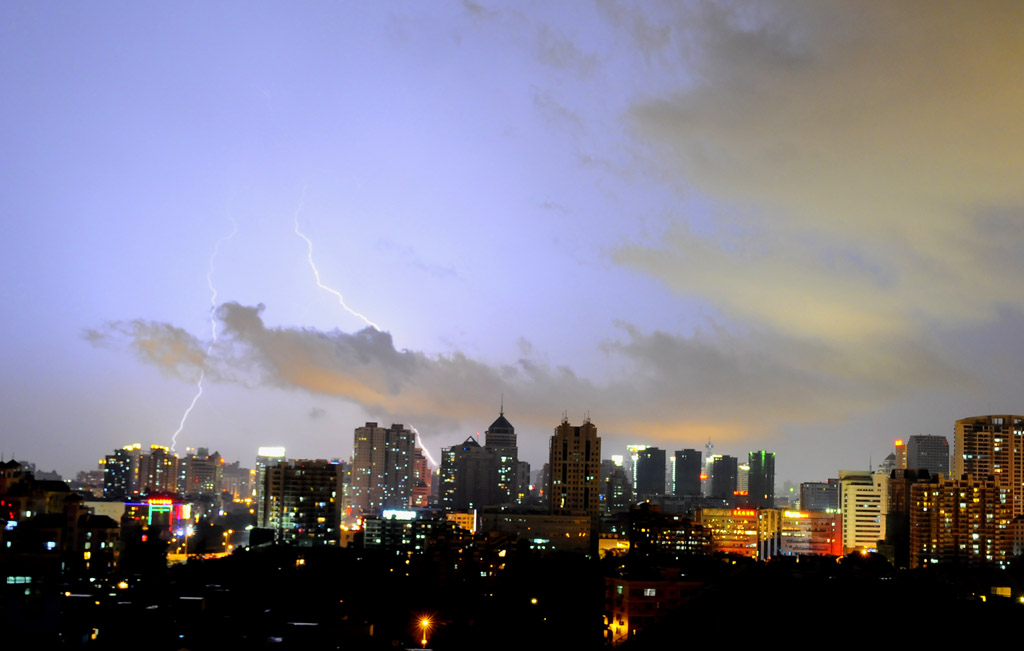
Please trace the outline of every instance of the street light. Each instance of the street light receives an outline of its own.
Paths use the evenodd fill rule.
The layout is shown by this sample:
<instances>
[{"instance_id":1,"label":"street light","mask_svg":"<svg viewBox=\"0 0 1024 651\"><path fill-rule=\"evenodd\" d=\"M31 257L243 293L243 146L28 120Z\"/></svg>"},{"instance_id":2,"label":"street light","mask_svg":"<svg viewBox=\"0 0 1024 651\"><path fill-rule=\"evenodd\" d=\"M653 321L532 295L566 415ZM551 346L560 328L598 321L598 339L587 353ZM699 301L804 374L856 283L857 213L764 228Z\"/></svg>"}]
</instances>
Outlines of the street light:
<instances>
[{"instance_id":1,"label":"street light","mask_svg":"<svg viewBox=\"0 0 1024 651\"><path fill-rule=\"evenodd\" d=\"M421 644L423 648L426 648L427 640L427 633L430 627L431 623L430 619L424 616L419 623L422 630L422 635Z\"/></svg>"}]
</instances>

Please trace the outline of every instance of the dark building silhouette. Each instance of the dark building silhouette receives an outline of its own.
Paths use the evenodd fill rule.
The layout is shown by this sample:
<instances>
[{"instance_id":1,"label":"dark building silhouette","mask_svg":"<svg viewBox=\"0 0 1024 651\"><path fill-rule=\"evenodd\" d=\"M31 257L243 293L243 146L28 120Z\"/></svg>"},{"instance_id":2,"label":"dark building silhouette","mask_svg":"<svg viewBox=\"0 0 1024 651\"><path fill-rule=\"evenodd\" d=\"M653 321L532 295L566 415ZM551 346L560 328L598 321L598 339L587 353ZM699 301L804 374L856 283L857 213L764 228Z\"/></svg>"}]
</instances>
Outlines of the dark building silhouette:
<instances>
[{"instance_id":1,"label":"dark building silhouette","mask_svg":"<svg viewBox=\"0 0 1024 651\"><path fill-rule=\"evenodd\" d=\"M932 475L942 474L945 478L949 476L950 457L948 439L944 436L922 435L914 435L908 438L907 447L907 468L916 469L925 469Z\"/></svg>"},{"instance_id":2,"label":"dark building silhouette","mask_svg":"<svg viewBox=\"0 0 1024 651\"><path fill-rule=\"evenodd\" d=\"M649 447L637 452L635 487L638 500L647 500L665 494L665 468L666 458L665 451L655 447Z\"/></svg>"},{"instance_id":3,"label":"dark building silhouette","mask_svg":"<svg viewBox=\"0 0 1024 651\"><path fill-rule=\"evenodd\" d=\"M912 503L912 487L916 484L937 484L937 478L930 475L927 469L894 469L890 471L887 493L886 530L885 549L879 548L897 568L909 568L910 532L910 517Z\"/></svg>"},{"instance_id":4,"label":"dark building silhouette","mask_svg":"<svg viewBox=\"0 0 1024 651\"><path fill-rule=\"evenodd\" d=\"M824 512L839 512L839 482L837 478L831 478L824 482L804 482L800 484L800 508L805 511Z\"/></svg>"},{"instance_id":5,"label":"dark building silhouette","mask_svg":"<svg viewBox=\"0 0 1024 651\"><path fill-rule=\"evenodd\" d=\"M604 484L605 511L609 514L614 514L627 511L632 503L632 490L624 468L616 466L609 471Z\"/></svg>"},{"instance_id":6,"label":"dark building silhouette","mask_svg":"<svg viewBox=\"0 0 1024 651\"><path fill-rule=\"evenodd\" d=\"M737 487L738 465L738 458L727 455L713 456L711 467L710 488L709 497L732 500Z\"/></svg>"},{"instance_id":7,"label":"dark building silhouette","mask_svg":"<svg viewBox=\"0 0 1024 651\"><path fill-rule=\"evenodd\" d=\"M774 508L775 458L775 453L762 450L755 452L750 452L748 459L749 468L748 475L748 504L753 508L763 509L768 508Z\"/></svg>"},{"instance_id":8,"label":"dark building silhouette","mask_svg":"<svg viewBox=\"0 0 1024 651\"><path fill-rule=\"evenodd\" d=\"M701 481L702 459L700 450L690 449L686 449L675 452L673 461L674 465L674 481L673 492L676 497L700 496L701 492Z\"/></svg>"},{"instance_id":9,"label":"dark building silhouette","mask_svg":"<svg viewBox=\"0 0 1024 651\"><path fill-rule=\"evenodd\" d=\"M480 446L474 437L470 436L462 444L442 449L440 496L441 505L447 511L464 511L501 503L504 496L499 488L500 448Z\"/></svg>"}]
</instances>

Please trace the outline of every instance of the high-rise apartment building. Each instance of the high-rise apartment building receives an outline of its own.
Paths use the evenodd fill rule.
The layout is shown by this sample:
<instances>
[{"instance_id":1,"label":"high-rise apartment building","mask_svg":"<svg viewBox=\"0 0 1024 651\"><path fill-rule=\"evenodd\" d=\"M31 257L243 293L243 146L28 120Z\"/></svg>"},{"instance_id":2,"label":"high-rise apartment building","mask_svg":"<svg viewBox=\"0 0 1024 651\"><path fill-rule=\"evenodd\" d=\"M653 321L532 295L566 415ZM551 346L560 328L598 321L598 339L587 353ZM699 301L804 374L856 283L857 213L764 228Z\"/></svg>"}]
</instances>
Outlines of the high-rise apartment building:
<instances>
[{"instance_id":1,"label":"high-rise apartment building","mask_svg":"<svg viewBox=\"0 0 1024 651\"><path fill-rule=\"evenodd\" d=\"M200 447L198 450L189 448L185 457L179 459L178 467L179 479L179 488L182 493L189 496L204 495L217 495L221 494L222 467L225 460L215 451L211 456L207 448Z\"/></svg>"},{"instance_id":2,"label":"high-rise apartment building","mask_svg":"<svg viewBox=\"0 0 1024 651\"><path fill-rule=\"evenodd\" d=\"M636 464L635 483L634 487L638 500L647 500L665 494L665 481L666 455L664 450L654 447L647 447L638 451Z\"/></svg>"},{"instance_id":3,"label":"high-rise apartment building","mask_svg":"<svg viewBox=\"0 0 1024 651\"><path fill-rule=\"evenodd\" d=\"M367 422L364 426L355 429L350 499L351 507L366 513L379 514L385 509L404 509L410 506L413 499L415 434L401 424L394 424L389 428L379 427L376 422Z\"/></svg>"},{"instance_id":4,"label":"high-rise apartment building","mask_svg":"<svg viewBox=\"0 0 1024 651\"><path fill-rule=\"evenodd\" d=\"M323 460L293 460L283 461L266 469L264 492L264 520L268 528L274 529L276 542L300 545L338 545L340 538L340 530L342 483L341 467L339 463Z\"/></svg>"},{"instance_id":5,"label":"high-rise apartment building","mask_svg":"<svg viewBox=\"0 0 1024 651\"><path fill-rule=\"evenodd\" d=\"M775 472L775 453L762 450L749 453L748 492L748 504L754 509L774 508L775 496L774 492Z\"/></svg>"},{"instance_id":6,"label":"high-rise apartment building","mask_svg":"<svg viewBox=\"0 0 1024 651\"><path fill-rule=\"evenodd\" d=\"M841 470L839 474L839 492L843 529L843 543L845 552L871 550L876 550L879 541L884 539L886 535L885 509L887 501L888 475L866 471L847 471Z\"/></svg>"},{"instance_id":7,"label":"high-rise apartment building","mask_svg":"<svg viewBox=\"0 0 1024 651\"><path fill-rule=\"evenodd\" d=\"M139 457L141 456L141 444L136 443L114 451L114 454L106 456L103 462L103 492L105 498L115 500L128 500L138 492Z\"/></svg>"},{"instance_id":8,"label":"high-rise apartment building","mask_svg":"<svg viewBox=\"0 0 1024 651\"><path fill-rule=\"evenodd\" d=\"M1009 491L1011 496L1013 516L1024 514L1024 417L1016 415L989 415L956 420L955 427L952 479L960 479L965 475L978 481L983 481L990 476L994 478L996 485Z\"/></svg>"},{"instance_id":9,"label":"high-rise apartment building","mask_svg":"<svg viewBox=\"0 0 1024 651\"><path fill-rule=\"evenodd\" d=\"M693 449L685 449L675 452L673 462L674 466L673 471L674 480L673 493L676 497L697 496L701 495L701 474L702 468L700 451Z\"/></svg>"},{"instance_id":10,"label":"high-rise apartment building","mask_svg":"<svg viewBox=\"0 0 1024 651\"><path fill-rule=\"evenodd\" d=\"M907 462L905 467L912 469L923 469L928 471L931 476L940 475L949 477L950 458L948 441L945 436L923 435L914 435L909 437L906 447L907 451Z\"/></svg>"},{"instance_id":11,"label":"high-rise apartment building","mask_svg":"<svg viewBox=\"0 0 1024 651\"><path fill-rule=\"evenodd\" d=\"M257 527L268 527L265 517L266 512L264 495L266 480L266 472L268 468L286 460L286 448L278 446L263 446L258 448L255 467L256 474L255 479L255 499L257 519Z\"/></svg>"},{"instance_id":12,"label":"high-rise apartment building","mask_svg":"<svg viewBox=\"0 0 1024 651\"><path fill-rule=\"evenodd\" d=\"M550 441L550 486L549 490L550 510L553 515L588 516L595 519L601 512L600 495L601 491L600 478L601 442L595 425L587 418L581 426L573 426L565 418L556 429Z\"/></svg>"},{"instance_id":13,"label":"high-rise apartment building","mask_svg":"<svg viewBox=\"0 0 1024 651\"><path fill-rule=\"evenodd\" d=\"M138 483L140 492L147 493L175 493L179 492L178 471L178 457L165 446L152 445L149 453L140 455L139 462Z\"/></svg>"},{"instance_id":14,"label":"high-rise apartment building","mask_svg":"<svg viewBox=\"0 0 1024 651\"><path fill-rule=\"evenodd\" d=\"M1013 538L1011 526L1012 517L1009 491L1001 486L991 477L980 480L968 476L957 480L943 480L936 483L915 483L911 487L910 522L910 566L916 568L942 563L956 563L968 565L993 564L1005 565L1012 556Z\"/></svg>"}]
</instances>

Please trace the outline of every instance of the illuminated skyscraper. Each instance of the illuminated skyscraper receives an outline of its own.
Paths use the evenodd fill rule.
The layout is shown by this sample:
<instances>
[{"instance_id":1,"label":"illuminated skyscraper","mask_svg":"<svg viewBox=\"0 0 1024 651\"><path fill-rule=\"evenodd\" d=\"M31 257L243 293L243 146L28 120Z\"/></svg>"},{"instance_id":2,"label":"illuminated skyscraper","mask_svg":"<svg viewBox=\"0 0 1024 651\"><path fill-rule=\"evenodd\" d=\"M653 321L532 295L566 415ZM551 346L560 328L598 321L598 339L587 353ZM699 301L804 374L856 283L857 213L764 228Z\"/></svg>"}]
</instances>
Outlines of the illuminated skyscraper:
<instances>
[{"instance_id":1,"label":"illuminated skyscraper","mask_svg":"<svg viewBox=\"0 0 1024 651\"><path fill-rule=\"evenodd\" d=\"M550 507L552 515L588 516L595 519L600 513L600 476L601 442L595 425L587 418L581 426L572 426L565 418L555 430L550 442Z\"/></svg>"},{"instance_id":2,"label":"illuminated skyscraper","mask_svg":"<svg viewBox=\"0 0 1024 651\"><path fill-rule=\"evenodd\" d=\"M1024 417L1016 415L991 415L956 420L952 478L959 479L965 475L977 481L983 481L989 477L994 477L996 485L1009 491L1011 495L1013 516L1024 514Z\"/></svg>"},{"instance_id":3,"label":"illuminated skyscraper","mask_svg":"<svg viewBox=\"0 0 1024 651\"><path fill-rule=\"evenodd\" d=\"M415 481L413 468L415 444L415 434L401 424L394 424L388 429L379 426L374 422L367 422L364 427L355 428L350 506L365 513L379 514L385 509L405 509L411 506Z\"/></svg>"}]
</instances>

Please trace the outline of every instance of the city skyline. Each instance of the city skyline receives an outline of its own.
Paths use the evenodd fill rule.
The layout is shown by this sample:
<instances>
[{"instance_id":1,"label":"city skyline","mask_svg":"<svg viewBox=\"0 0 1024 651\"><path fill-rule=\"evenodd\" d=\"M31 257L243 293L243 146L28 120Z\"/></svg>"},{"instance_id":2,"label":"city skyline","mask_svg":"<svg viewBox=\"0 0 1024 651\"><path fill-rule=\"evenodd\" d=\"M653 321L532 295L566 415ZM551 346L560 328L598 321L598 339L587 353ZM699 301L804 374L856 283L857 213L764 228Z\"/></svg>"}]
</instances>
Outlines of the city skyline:
<instances>
[{"instance_id":1,"label":"city skyline","mask_svg":"<svg viewBox=\"0 0 1024 651\"><path fill-rule=\"evenodd\" d=\"M486 428L502 407L516 425L520 457L538 469L559 416L597 421L606 456L639 442L671 451L714 443L715 452L740 457L759 449L777 452L776 482L826 480L839 468L867 467L913 434L952 436L956 419L1024 411L1024 370L1013 362L1024 331L1016 249L1024 240L1020 178L1024 171L1023 92L1014 81L1024 59L1015 31L1024 9L1011 3L917 7L847 3L766 3L751 7L707 2L624 7L496 4L260 7L4 6L0 10L6 57L0 57L4 190L0 191L4 369L2 455L73 473L126 443L209 447L249 464L258 447L280 445L301 458L350 458L352 429L365 421L415 426L432 456Z\"/></svg>"}]
</instances>

